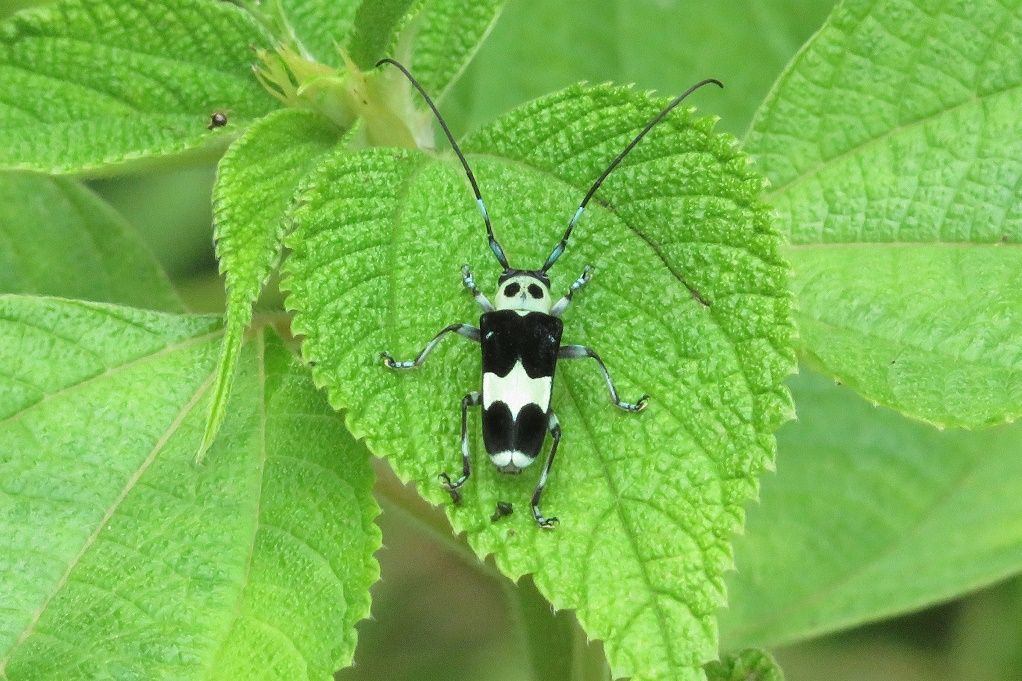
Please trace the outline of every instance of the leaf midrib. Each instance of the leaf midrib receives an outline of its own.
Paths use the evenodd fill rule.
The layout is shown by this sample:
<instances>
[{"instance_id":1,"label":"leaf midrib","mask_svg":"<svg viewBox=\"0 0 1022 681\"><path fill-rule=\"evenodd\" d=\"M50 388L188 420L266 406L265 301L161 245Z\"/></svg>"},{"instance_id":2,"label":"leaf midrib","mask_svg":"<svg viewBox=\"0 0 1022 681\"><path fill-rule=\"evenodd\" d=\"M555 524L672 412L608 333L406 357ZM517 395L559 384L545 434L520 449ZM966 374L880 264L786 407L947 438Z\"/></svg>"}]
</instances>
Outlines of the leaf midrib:
<instances>
[{"instance_id":1,"label":"leaf midrib","mask_svg":"<svg viewBox=\"0 0 1022 681\"><path fill-rule=\"evenodd\" d=\"M106 368L99 372L67 385L53 392L46 393L38 400L0 420L0 427L13 422L41 405L45 404L51 400L66 396L70 392L85 388L97 381L114 376L144 363L158 359L167 354L201 344L223 334L223 330L219 329L202 335L192 337L167 345L163 346L154 352L134 358L122 364Z\"/></svg>"},{"instance_id":2,"label":"leaf midrib","mask_svg":"<svg viewBox=\"0 0 1022 681\"><path fill-rule=\"evenodd\" d=\"M656 595L663 590L654 587L645 563L641 558L640 550L636 542L634 529L623 513L621 505L612 502L611 507L629 540L629 547L638 566L652 607L655 612L655 618L661 637L663 649L666 653L671 669L681 669L675 658L675 652L672 640L667 629L666 619ZM563 381L565 396L571 399L585 435L592 445L591 449L599 462L602 476L613 499L620 498L620 491L607 467L606 462L599 445L599 439L595 436L582 408L572 389L569 381ZM641 613L641 607L636 613Z\"/></svg>"},{"instance_id":3,"label":"leaf midrib","mask_svg":"<svg viewBox=\"0 0 1022 681\"><path fill-rule=\"evenodd\" d=\"M171 438L177 431L199 402L211 385L214 375L211 371L209 376L201 383L192 396L163 433L137 469L129 478L124 487L105 512L93 531L86 539L78 553L73 557L64 573L33 615L29 623L4 657L0 661L0 677L6 678L6 667L15 652L33 632L49 605L65 586L75 568L95 542L121 504L125 500Z\"/></svg>"},{"instance_id":4,"label":"leaf midrib","mask_svg":"<svg viewBox=\"0 0 1022 681\"><path fill-rule=\"evenodd\" d=\"M843 331L860 337L864 336L900 349L906 348L943 359L946 363L942 366L960 366L963 362L974 366L1008 370L1018 370L1018 363L1009 360L1004 363L983 363L982 361L970 359L960 355L952 355L941 352L938 348L930 347L902 338L892 338L874 331L865 327L851 326L835 322L811 315L802 310L795 310L795 317L806 319L834 330ZM839 373L843 381L852 386L856 386L857 382ZM984 353L982 359L988 359L991 353ZM937 342L943 342L945 337L941 337ZM892 405L893 410L898 408Z\"/></svg>"},{"instance_id":5,"label":"leaf midrib","mask_svg":"<svg viewBox=\"0 0 1022 681\"><path fill-rule=\"evenodd\" d=\"M727 343L731 351L731 357L741 373L745 389L749 395L755 394L745 367L738 359L738 351L736 342L727 332L715 314L713 305L685 281L669 262L663 252L658 248L630 222L618 214L607 204L594 198L594 203L601 206L651 249L667 270L677 281L687 289L697 305L704 311L721 338ZM525 160L512 158L489 152L473 151L471 155L484 157L496 162L506 164L546 176L565 185L582 191L579 187L561 177L551 170L539 167ZM440 157L435 158L453 165L451 160Z\"/></svg>"}]
</instances>

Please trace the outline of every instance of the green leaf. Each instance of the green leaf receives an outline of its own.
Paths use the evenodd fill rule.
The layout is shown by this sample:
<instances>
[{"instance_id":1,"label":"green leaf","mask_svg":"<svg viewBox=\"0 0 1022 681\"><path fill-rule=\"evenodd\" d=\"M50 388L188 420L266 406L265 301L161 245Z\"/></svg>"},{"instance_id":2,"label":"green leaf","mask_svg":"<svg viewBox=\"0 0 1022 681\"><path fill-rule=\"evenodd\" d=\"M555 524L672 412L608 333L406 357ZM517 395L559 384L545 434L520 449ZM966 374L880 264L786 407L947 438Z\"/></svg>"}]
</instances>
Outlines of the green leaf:
<instances>
[{"instance_id":1,"label":"green leaf","mask_svg":"<svg viewBox=\"0 0 1022 681\"><path fill-rule=\"evenodd\" d=\"M89 186L134 226L172 279L186 280L196 275L196 264L209 262L210 244L210 227L213 223L211 200L216 165L190 164L156 172L135 173L90 180ZM222 310L223 300L213 303L212 310Z\"/></svg>"},{"instance_id":2,"label":"green leaf","mask_svg":"<svg viewBox=\"0 0 1022 681\"><path fill-rule=\"evenodd\" d=\"M218 319L175 316L66 300L0 296L0 344L5 350L0 387L0 608L0 677L14 681L35 679L158 678L190 679L233 678L323 679L352 659L356 622L369 614L368 588L379 574L372 554L379 546L367 453L352 438L278 341L259 334L243 351L237 394L221 438L202 469L192 466L221 333Z\"/></svg>"},{"instance_id":3,"label":"green leaf","mask_svg":"<svg viewBox=\"0 0 1022 681\"><path fill-rule=\"evenodd\" d=\"M521 103L583 79L595 82L628 82L666 94L677 93L705 76L721 78L727 88L706 99L705 108L721 116L720 128L736 134L744 133L755 110L782 69L804 41L819 27L834 4L833 0L760 0L754 3L732 2L666 2L659 0L558 0L515 0L508 7L450 95L448 111L452 126L470 131Z\"/></svg>"},{"instance_id":4,"label":"green leaf","mask_svg":"<svg viewBox=\"0 0 1022 681\"><path fill-rule=\"evenodd\" d=\"M955 639L950 648L953 655L950 673L971 681L998 681L1011 678L1022 666L1022 619L1016 616L1022 607L1022 576L1016 575L1010 580L965 599L956 620L953 635Z\"/></svg>"},{"instance_id":5,"label":"green leaf","mask_svg":"<svg viewBox=\"0 0 1022 681\"><path fill-rule=\"evenodd\" d=\"M182 304L164 272L129 224L113 209L77 182L21 173L0 172L0 240L4 245L0 252L0 291L7 293L31 293L79 298L181 312Z\"/></svg>"},{"instance_id":6,"label":"green leaf","mask_svg":"<svg viewBox=\"0 0 1022 681\"><path fill-rule=\"evenodd\" d=\"M434 503L446 503L454 530L465 532L478 555L493 554L499 568L514 579L531 572L540 591L558 608L574 608L590 637L604 639L614 673L640 679L702 679L701 665L716 656L715 610L723 599L722 572L730 566L729 537L741 525L741 503L756 490L756 474L772 460L774 430L791 412L783 380L792 367L785 272L766 210L755 199L762 184L729 138L712 134L712 122L681 109L650 134L603 186L554 272L555 289L565 290L588 262L596 266L594 279L568 312L564 342L590 344L602 354L625 400L651 394L650 408L638 415L615 410L592 362L568 362L558 371L553 404L565 434L543 503L545 511L562 519L556 531L539 530L528 505L540 465L517 477L500 475L483 454L476 413L471 415L474 470L460 507L453 508L436 475L459 468L460 397L480 387L479 349L460 339L446 340L415 375L399 374L380 365L380 350L411 358L443 325L476 320L478 309L460 285L460 264L472 263L484 288L498 273L462 170L456 160L392 148L336 155L311 176L288 245L294 250L284 266L295 333L306 335L302 351L337 408L346 408L348 427ZM542 264L591 182L664 102L625 89L574 87L523 108L464 144L511 263L521 268ZM491 523L497 500L513 502L513 515Z\"/></svg>"},{"instance_id":7,"label":"green leaf","mask_svg":"<svg viewBox=\"0 0 1022 681\"><path fill-rule=\"evenodd\" d=\"M712 662L706 666L707 681L784 681L784 675L777 663L767 652L756 649L748 649L725 656L720 661Z\"/></svg>"},{"instance_id":8,"label":"green leaf","mask_svg":"<svg viewBox=\"0 0 1022 681\"><path fill-rule=\"evenodd\" d=\"M59 3L23 12L0 24L0 82L4 83L5 100L0 103L0 167L38 170L51 173L95 170L133 159L163 156L211 144L273 109L275 102L252 75L253 47L270 41L249 15L228 3L205 0L64 0ZM212 112L227 111L227 127L207 130Z\"/></svg>"},{"instance_id":9,"label":"green leaf","mask_svg":"<svg viewBox=\"0 0 1022 681\"><path fill-rule=\"evenodd\" d=\"M0 19L3 19L12 14L23 9L48 3L56 0L3 0L0 4Z\"/></svg>"},{"instance_id":10,"label":"green leaf","mask_svg":"<svg viewBox=\"0 0 1022 681\"><path fill-rule=\"evenodd\" d=\"M769 197L791 237L801 350L814 365L858 390L868 399L935 424L974 427L1016 419L1022 412L1022 211L1022 116L1022 57L1017 38L1022 32L1022 4L992 0L951 4L930 0L851 0L842 4L786 71L757 114L747 144L774 185Z\"/></svg>"},{"instance_id":11,"label":"green leaf","mask_svg":"<svg viewBox=\"0 0 1022 681\"><path fill-rule=\"evenodd\" d=\"M746 535L736 540L737 573L729 575L730 606L721 614L722 637L727 648L777 645L923 607L982 586L1022 570L1022 459L1017 455L1022 444L1022 426L1005 426L974 433L939 431L868 404L822 377L803 374L792 384L800 419L780 430L778 473L763 480L760 505L750 508Z\"/></svg>"},{"instance_id":12,"label":"green leaf","mask_svg":"<svg viewBox=\"0 0 1022 681\"><path fill-rule=\"evenodd\" d=\"M219 165L217 181L214 188L216 249L221 271L226 276L227 296L226 327L207 426L200 449L200 459L212 442L224 417L244 332L251 321L252 307L280 257L285 226L285 215L302 179L341 138L341 131L329 121L313 112L292 109L275 112L252 126L229 150Z\"/></svg>"},{"instance_id":13,"label":"green leaf","mask_svg":"<svg viewBox=\"0 0 1022 681\"><path fill-rule=\"evenodd\" d=\"M371 0L361 4L356 12L351 36L348 45L350 55L355 64L364 70L372 69L378 60L388 55L398 32L406 21L406 15L418 0Z\"/></svg>"},{"instance_id":14,"label":"green leaf","mask_svg":"<svg viewBox=\"0 0 1022 681\"><path fill-rule=\"evenodd\" d=\"M304 50L316 57L318 61L328 64L339 65L341 61L338 47L345 44L354 24L355 15L360 6L360 1L354 0L278 0L291 26Z\"/></svg>"},{"instance_id":15,"label":"green leaf","mask_svg":"<svg viewBox=\"0 0 1022 681\"><path fill-rule=\"evenodd\" d=\"M458 78L481 46L495 24L507 0L426 0L414 26L414 43L411 55L416 77L425 88L436 98L442 97ZM518 59L508 59L512 64Z\"/></svg>"},{"instance_id":16,"label":"green leaf","mask_svg":"<svg viewBox=\"0 0 1022 681\"><path fill-rule=\"evenodd\" d=\"M318 0L283 0L284 9L300 43L323 64L343 65L337 45L347 45L354 62L368 71L383 56L396 57L404 62L433 97L439 99L459 76L493 26L506 0L366 0L360 4Z\"/></svg>"}]
</instances>

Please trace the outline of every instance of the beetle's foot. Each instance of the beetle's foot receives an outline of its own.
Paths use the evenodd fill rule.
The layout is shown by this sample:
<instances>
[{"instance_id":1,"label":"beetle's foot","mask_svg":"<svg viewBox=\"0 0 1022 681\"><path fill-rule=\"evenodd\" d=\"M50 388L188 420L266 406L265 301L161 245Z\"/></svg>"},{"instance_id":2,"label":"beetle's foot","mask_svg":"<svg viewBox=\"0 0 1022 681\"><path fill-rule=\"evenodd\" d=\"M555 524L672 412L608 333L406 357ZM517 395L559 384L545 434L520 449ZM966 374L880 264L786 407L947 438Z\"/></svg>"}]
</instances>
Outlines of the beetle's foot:
<instances>
[{"instance_id":1,"label":"beetle's foot","mask_svg":"<svg viewBox=\"0 0 1022 681\"><path fill-rule=\"evenodd\" d=\"M630 403L622 401L617 402L617 406L620 408L630 412L641 412L647 407L650 397L648 394L643 394L636 403Z\"/></svg>"},{"instance_id":2,"label":"beetle's foot","mask_svg":"<svg viewBox=\"0 0 1022 681\"><path fill-rule=\"evenodd\" d=\"M545 529L552 529L557 526L560 520L556 517L546 518L541 512L538 505L534 504L532 509L534 517L539 527Z\"/></svg>"},{"instance_id":3,"label":"beetle's foot","mask_svg":"<svg viewBox=\"0 0 1022 681\"><path fill-rule=\"evenodd\" d=\"M459 504L462 499L460 488L467 479L467 476L462 476L456 481L452 482L450 476L445 472L439 474L439 478L443 487L447 490L455 504Z\"/></svg>"},{"instance_id":4,"label":"beetle's foot","mask_svg":"<svg viewBox=\"0 0 1022 681\"><path fill-rule=\"evenodd\" d=\"M416 365L414 361L396 361L389 352L384 351L379 354L379 356L385 366L392 369L405 369L412 368Z\"/></svg>"}]
</instances>

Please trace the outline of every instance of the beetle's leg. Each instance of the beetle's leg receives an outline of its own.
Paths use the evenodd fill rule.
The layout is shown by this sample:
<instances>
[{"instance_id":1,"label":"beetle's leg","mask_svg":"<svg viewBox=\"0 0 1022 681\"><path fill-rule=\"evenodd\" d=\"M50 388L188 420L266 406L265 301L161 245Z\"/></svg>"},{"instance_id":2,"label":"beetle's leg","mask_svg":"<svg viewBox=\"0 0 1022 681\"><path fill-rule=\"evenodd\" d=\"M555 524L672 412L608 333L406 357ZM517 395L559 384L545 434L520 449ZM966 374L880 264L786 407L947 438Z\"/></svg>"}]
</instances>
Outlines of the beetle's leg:
<instances>
[{"instance_id":1,"label":"beetle's leg","mask_svg":"<svg viewBox=\"0 0 1022 681\"><path fill-rule=\"evenodd\" d=\"M446 334L454 332L476 342L480 342L480 332L477 328L464 324L451 324L440 331L423 349L414 360L406 361L395 361L388 351L381 352L380 356L387 367L394 369L407 369L416 368L422 365L429 354Z\"/></svg>"},{"instance_id":2,"label":"beetle's leg","mask_svg":"<svg viewBox=\"0 0 1022 681\"><path fill-rule=\"evenodd\" d=\"M461 499L459 489L466 481L470 475L469 439L468 428L468 406L478 406L482 403L479 391L473 391L464 396L462 403L461 445L463 466L461 475L456 481L452 482L450 476L445 472L439 475L443 485L450 494L454 503L459 503Z\"/></svg>"},{"instance_id":3,"label":"beetle's leg","mask_svg":"<svg viewBox=\"0 0 1022 681\"><path fill-rule=\"evenodd\" d=\"M573 295L590 281L593 269L591 265L586 265L582 273L571 285L566 293L551 309L550 313L552 316L559 317L563 314L571 302Z\"/></svg>"},{"instance_id":4,"label":"beetle's leg","mask_svg":"<svg viewBox=\"0 0 1022 681\"><path fill-rule=\"evenodd\" d=\"M569 345L559 348L558 359L570 359L591 357L595 360L606 381L612 402L620 408L630 412L639 412L645 408L649 399L649 395L643 395L635 404L622 401L619 396L607 368L598 354L590 348L580 345Z\"/></svg>"},{"instance_id":5,"label":"beetle's leg","mask_svg":"<svg viewBox=\"0 0 1022 681\"><path fill-rule=\"evenodd\" d=\"M463 283L479 305L486 313L494 310L493 306L483 293L477 287L468 264L464 264L462 267Z\"/></svg>"},{"instance_id":6,"label":"beetle's leg","mask_svg":"<svg viewBox=\"0 0 1022 681\"><path fill-rule=\"evenodd\" d=\"M552 437L552 445L531 501L532 513L539 527L546 529L552 529L559 522L557 517L545 518L540 509L540 502L557 450L561 436L561 430L556 415L549 411L548 428Z\"/></svg>"}]
</instances>

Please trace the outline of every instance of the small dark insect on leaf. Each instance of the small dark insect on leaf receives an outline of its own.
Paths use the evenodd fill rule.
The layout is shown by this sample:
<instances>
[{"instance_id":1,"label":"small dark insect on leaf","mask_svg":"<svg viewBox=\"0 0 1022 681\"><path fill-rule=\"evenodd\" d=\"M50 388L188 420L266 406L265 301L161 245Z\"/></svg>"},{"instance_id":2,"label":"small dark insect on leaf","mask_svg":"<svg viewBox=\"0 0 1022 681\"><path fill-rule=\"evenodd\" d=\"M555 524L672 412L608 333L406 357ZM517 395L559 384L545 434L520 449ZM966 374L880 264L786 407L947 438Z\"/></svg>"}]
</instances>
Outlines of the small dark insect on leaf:
<instances>
[{"instance_id":1,"label":"small dark insect on leaf","mask_svg":"<svg viewBox=\"0 0 1022 681\"><path fill-rule=\"evenodd\" d=\"M206 127L210 130L226 126L228 122L227 114L221 111L217 111L211 115L209 125Z\"/></svg>"},{"instance_id":2,"label":"small dark insect on leaf","mask_svg":"<svg viewBox=\"0 0 1022 681\"><path fill-rule=\"evenodd\" d=\"M513 508L511 503L502 501L498 501L494 512L491 516L491 522L497 522L502 518L512 514L513 512Z\"/></svg>"}]
</instances>

